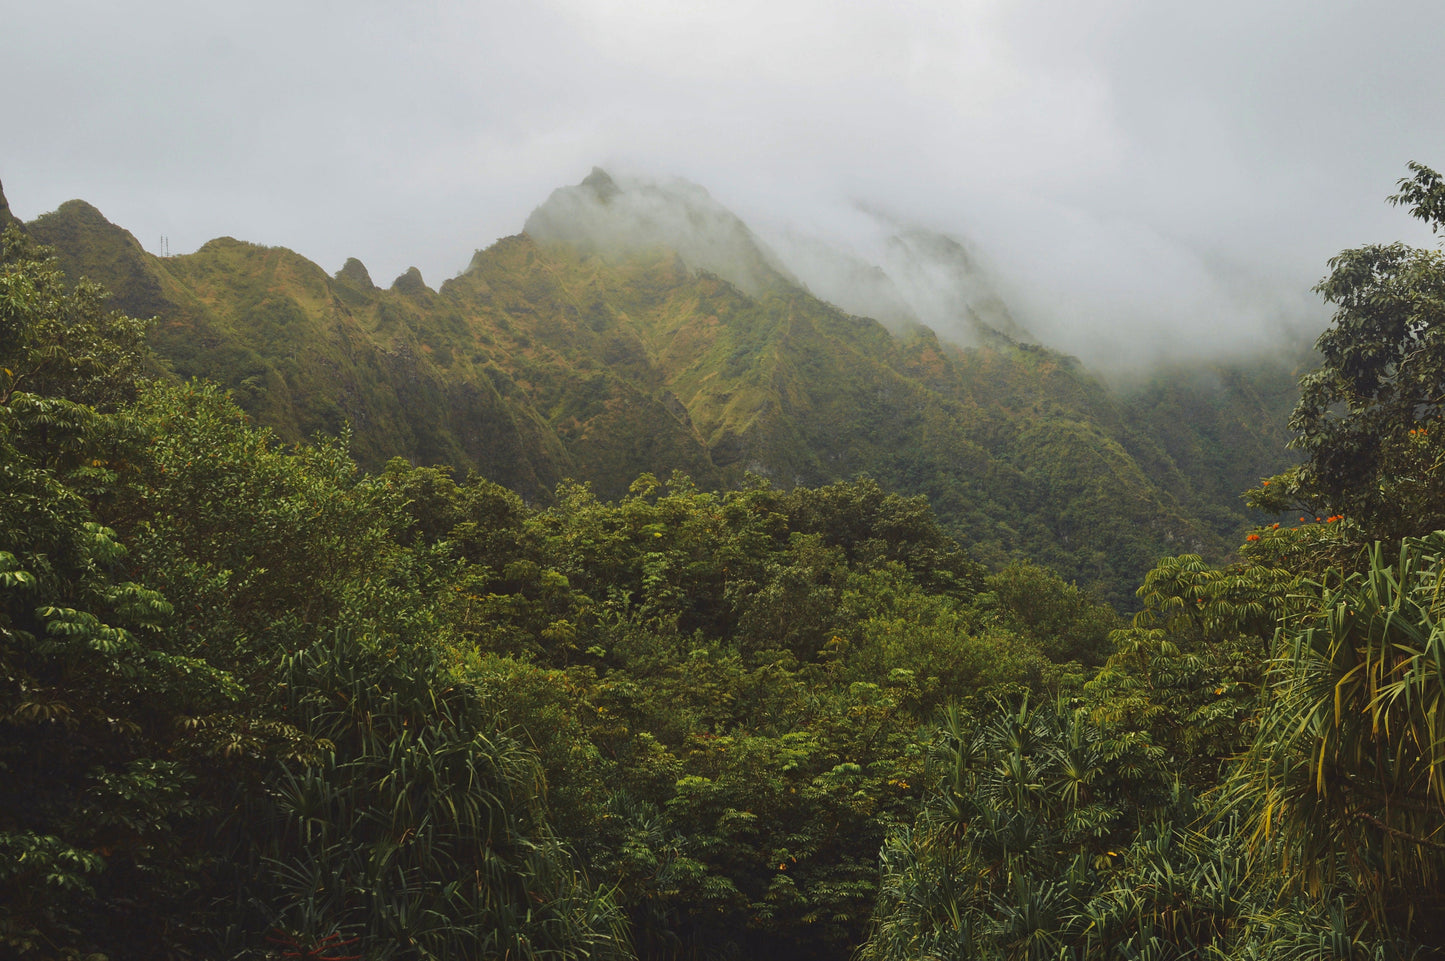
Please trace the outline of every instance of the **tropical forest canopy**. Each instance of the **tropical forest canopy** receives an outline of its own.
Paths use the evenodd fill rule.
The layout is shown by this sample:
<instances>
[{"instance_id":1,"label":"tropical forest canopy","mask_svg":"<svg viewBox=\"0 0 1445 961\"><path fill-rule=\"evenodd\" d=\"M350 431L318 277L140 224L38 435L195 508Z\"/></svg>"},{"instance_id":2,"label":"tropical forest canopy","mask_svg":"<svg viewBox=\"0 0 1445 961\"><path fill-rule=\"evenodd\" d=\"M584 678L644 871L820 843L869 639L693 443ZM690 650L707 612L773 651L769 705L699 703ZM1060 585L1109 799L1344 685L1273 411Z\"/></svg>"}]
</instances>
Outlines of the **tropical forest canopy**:
<instances>
[{"instance_id":1,"label":"tropical forest canopy","mask_svg":"<svg viewBox=\"0 0 1445 961\"><path fill-rule=\"evenodd\" d=\"M1124 396L1061 357L997 331L981 347L949 348L922 330L892 332L786 287L750 292L668 255L615 259L520 237L501 242L438 293L412 277L380 292L355 264L331 278L289 252L219 241L188 257L156 260L87 208L72 206L4 234L0 276L0 945L17 958L989 958L1408 957L1440 954L1445 913L1445 631L1444 262L1439 252L1384 244L1340 253L1318 291L1336 310L1288 423L1297 462L1276 450L1272 477L1240 477L1229 446L1278 396L1265 368L1163 378ZM1445 226L1445 184L1417 165L1394 200L1435 227ZM1249 489L1255 527L1220 494L1224 482ZM1126 609L1117 580L1143 564ZM114 309L146 297L148 322Z\"/></svg>"}]
</instances>

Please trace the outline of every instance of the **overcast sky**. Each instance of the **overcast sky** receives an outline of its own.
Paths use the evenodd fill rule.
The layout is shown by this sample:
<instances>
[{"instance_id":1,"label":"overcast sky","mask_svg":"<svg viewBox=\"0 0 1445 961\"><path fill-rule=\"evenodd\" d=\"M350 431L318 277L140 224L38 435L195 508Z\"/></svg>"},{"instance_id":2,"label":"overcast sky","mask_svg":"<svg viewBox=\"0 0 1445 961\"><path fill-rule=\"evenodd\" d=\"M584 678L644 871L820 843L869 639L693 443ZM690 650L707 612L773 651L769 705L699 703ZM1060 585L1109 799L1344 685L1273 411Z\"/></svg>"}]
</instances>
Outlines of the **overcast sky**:
<instances>
[{"instance_id":1,"label":"overcast sky","mask_svg":"<svg viewBox=\"0 0 1445 961\"><path fill-rule=\"evenodd\" d=\"M413 264L433 287L465 266L473 250L514 232L553 187L580 180L594 164L695 180L747 219L847 234L858 222L847 207L858 202L968 238L1000 272L1024 313L1056 313L1064 325L1188 330L1319 311L1308 292L1334 251L1374 240L1433 241L1385 199L1411 159L1445 168L1445 4L1295 0L978 0L873 3L842 0L549 0L545 2L205 2L9 2L0 24L5 93L0 118L0 180L15 211L26 220L80 196L156 251L162 234L178 254L221 235L296 249L331 271L358 255L383 285Z\"/></svg>"}]
</instances>

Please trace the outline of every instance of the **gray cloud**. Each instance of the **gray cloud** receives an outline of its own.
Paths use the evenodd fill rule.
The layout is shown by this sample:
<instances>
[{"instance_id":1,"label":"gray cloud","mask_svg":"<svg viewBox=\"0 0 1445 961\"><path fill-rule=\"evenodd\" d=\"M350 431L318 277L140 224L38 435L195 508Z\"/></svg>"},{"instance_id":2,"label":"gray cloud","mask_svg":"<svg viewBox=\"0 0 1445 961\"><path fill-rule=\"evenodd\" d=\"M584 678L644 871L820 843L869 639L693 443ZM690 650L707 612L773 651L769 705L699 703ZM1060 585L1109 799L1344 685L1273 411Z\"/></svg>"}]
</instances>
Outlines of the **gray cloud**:
<instances>
[{"instance_id":1,"label":"gray cloud","mask_svg":"<svg viewBox=\"0 0 1445 961\"><path fill-rule=\"evenodd\" d=\"M153 249L163 233L180 252L221 234L293 247L333 270L353 254L384 279L415 263L433 284L463 268L473 249L517 230L554 187L578 181L592 166L693 180L767 236L819 237L860 254L885 250L886 232L857 206L963 240L1029 330L1088 358L1211 350L1226 342L1267 351L1263 328L1324 323L1308 289L1337 249L1379 239L1429 240L1415 224L1380 203L1410 159L1445 165L1445 121L1435 47L1445 31L1445 6L1430 2L1352 4L1333 0L1175 4L1133 0L841 3L818 0L462 2L102 2L53 0L8 9L0 44L9 90L0 129L0 174L16 213L30 218L75 195L91 201Z\"/></svg>"}]
</instances>

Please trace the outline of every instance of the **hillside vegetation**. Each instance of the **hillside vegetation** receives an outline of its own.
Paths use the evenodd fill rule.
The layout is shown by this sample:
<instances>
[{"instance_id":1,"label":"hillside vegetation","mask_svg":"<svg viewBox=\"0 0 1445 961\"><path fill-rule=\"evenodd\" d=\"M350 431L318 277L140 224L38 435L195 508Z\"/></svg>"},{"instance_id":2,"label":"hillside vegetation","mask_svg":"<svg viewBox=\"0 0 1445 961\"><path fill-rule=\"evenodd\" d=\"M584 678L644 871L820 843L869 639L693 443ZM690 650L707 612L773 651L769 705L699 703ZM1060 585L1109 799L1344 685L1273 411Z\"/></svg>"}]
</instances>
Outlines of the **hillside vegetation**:
<instances>
[{"instance_id":1,"label":"hillside vegetation","mask_svg":"<svg viewBox=\"0 0 1445 961\"><path fill-rule=\"evenodd\" d=\"M1445 513L1445 320L1438 311L1445 257L1393 244L1343 252L1320 291L1338 309L1292 419L1302 461L1247 491L1255 508L1299 518L1253 528L1223 564L1186 552L1156 561L1136 591L1140 612L1129 621L1047 568L1019 561L991 569L949 533L927 502L864 479L781 486L758 476L712 491L681 474L638 474L617 499L565 482L540 504L488 479L396 458L364 471L339 438L286 444L212 381L174 379L148 348L147 323L108 310L100 287L68 281L55 258L13 226L0 249L0 932L6 955L27 959L720 959L1376 959L1437 958L1445 941L1445 691L1445 533L1433 530ZM938 366L1003 363L1077 390L1076 411L1101 390L1044 351L938 353ZM1445 226L1445 185L1420 166L1396 199L1436 227ZM768 304L662 259L635 269L681 275L674 288L767 312ZM1097 425L1074 423L1123 479L1137 461ZM818 330L867 324L787 293ZM1037 433L1018 471L1066 457L1064 441ZM334 288L290 254L273 264ZM1089 484L1062 474L1056 483L1092 504ZM521 260L544 258L523 238L502 246ZM1157 393L1159 411L1188 394Z\"/></svg>"},{"instance_id":2,"label":"hillside vegetation","mask_svg":"<svg viewBox=\"0 0 1445 961\"><path fill-rule=\"evenodd\" d=\"M561 479L585 480L603 498L619 497L638 474L683 471L704 489L738 488L750 472L784 488L871 476L889 490L926 495L943 524L977 558L995 567L1023 558L1041 561L1115 604L1130 606L1132 586L1156 558L1185 548L1221 558L1248 520L1237 490L1286 465L1284 419L1295 399L1294 374L1279 357L1236 368L1198 367L1165 371L1125 392L1108 388L1070 358L1012 339L978 321L980 346L959 348L917 325L889 328L821 302L779 269L742 224L703 195L684 194L686 223L705 218L722 238L694 244L697 257L737 277L738 284L688 263L671 248L641 243L641 230L666 230L667 195L643 195L622 247L598 246L606 223L570 233L557 226L579 209L599 208L599 189L618 207L629 196L595 173L584 185L559 191L528 222L549 244L523 233L478 252L465 272L433 291L413 269L382 290L353 259L333 277L292 252L222 238L189 255L157 259L91 207L74 201L28 225L31 235L55 247L67 273L105 283L115 306L135 316L159 318L148 335L159 359L180 378L205 377L229 389L240 408L288 442L351 430L350 448L362 466L375 471L392 456L477 473L543 504Z\"/></svg>"}]
</instances>

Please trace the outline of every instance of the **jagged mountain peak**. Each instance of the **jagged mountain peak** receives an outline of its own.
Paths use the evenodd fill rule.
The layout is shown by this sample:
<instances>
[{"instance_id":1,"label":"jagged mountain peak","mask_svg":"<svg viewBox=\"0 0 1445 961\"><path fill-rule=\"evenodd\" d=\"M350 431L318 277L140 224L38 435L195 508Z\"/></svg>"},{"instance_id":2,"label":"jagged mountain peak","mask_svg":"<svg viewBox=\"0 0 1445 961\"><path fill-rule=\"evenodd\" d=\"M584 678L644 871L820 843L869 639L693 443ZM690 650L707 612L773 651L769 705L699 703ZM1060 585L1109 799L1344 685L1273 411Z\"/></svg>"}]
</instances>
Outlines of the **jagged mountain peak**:
<instances>
[{"instance_id":1,"label":"jagged mountain peak","mask_svg":"<svg viewBox=\"0 0 1445 961\"><path fill-rule=\"evenodd\" d=\"M590 189L604 204L622 191L613 179L603 168L594 166L590 174L581 182L580 186Z\"/></svg>"},{"instance_id":2,"label":"jagged mountain peak","mask_svg":"<svg viewBox=\"0 0 1445 961\"><path fill-rule=\"evenodd\" d=\"M334 276L336 280L365 292L371 292L378 289L375 285L365 265L358 259L350 256L346 261L342 268L338 270Z\"/></svg>"},{"instance_id":3,"label":"jagged mountain peak","mask_svg":"<svg viewBox=\"0 0 1445 961\"><path fill-rule=\"evenodd\" d=\"M611 260L664 250L675 252L688 268L714 273L753 297L768 289L800 288L853 314L878 320L897 334L925 325L956 344L981 344L997 338L1029 342L1036 339L1015 320L987 271L964 240L901 221L885 213L860 206L859 212L876 236L865 245L872 253L861 255L833 239L813 238L788 228L764 238L698 184L682 179L630 179L595 166L579 184L557 189L528 218L524 231L541 246L564 245Z\"/></svg>"},{"instance_id":4,"label":"jagged mountain peak","mask_svg":"<svg viewBox=\"0 0 1445 961\"><path fill-rule=\"evenodd\" d=\"M43 234L66 234L81 233L112 238L123 246L136 252L143 250L141 244L128 230L113 223L97 208L84 200L72 199L64 202L55 210L41 215L28 225L29 230L39 236ZM41 242L56 245L58 239L48 239Z\"/></svg>"},{"instance_id":5,"label":"jagged mountain peak","mask_svg":"<svg viewBox=\"0 0 1445 961\"><path fill-rule=\"evenodd\" d=\"M415 296L433 292L426 286L419 268L412 266L395 279L391 287L392 291L411 296Z\"/></svg>"},{"instance_id":6,"label":"jagged mountain peak","mask_svg":"<svg viewBox=\"0 0 1445 961\"><path fill-rule=\"evenodd\" d=\"M566 245L610 259L659 250L674 250L689 268L714 273L750 295L798 283L775 253L739 218L698 185L679 178L665 181L624 178L596 167L580 184L555 190L527 219L524 231L541 245Z\"/></svg>"},{"instance_id":7,"label":"jagged mountain peak","mask_svg":"<svg viewBox=\"0 0 1445 961\"><path fill-rule=\"evenodd\" d=\"M42 215L26 225L27 230L38 242L54 247L64 270L73 279L84 277L101 283L110 291L111 305L135 316L148 317L161 313L167 306L152 261L138 240L128 230L109 221L100 210L83 200L68 200L54 211Z\"/></svg>"}]
</instances>

